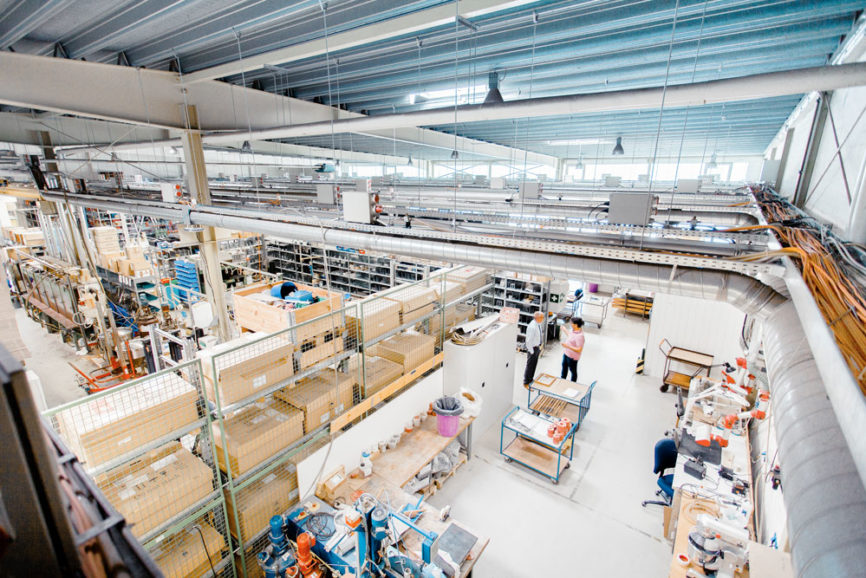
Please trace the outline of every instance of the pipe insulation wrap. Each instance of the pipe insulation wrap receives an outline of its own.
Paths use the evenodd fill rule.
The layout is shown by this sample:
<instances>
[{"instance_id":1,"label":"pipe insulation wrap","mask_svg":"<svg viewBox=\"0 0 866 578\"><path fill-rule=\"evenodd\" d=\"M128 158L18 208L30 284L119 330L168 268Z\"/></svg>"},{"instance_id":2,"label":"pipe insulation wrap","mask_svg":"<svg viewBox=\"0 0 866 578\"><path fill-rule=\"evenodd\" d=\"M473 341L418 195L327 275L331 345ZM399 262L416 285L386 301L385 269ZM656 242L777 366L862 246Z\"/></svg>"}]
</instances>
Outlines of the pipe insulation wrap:
<instances>
[{"instance_id":1,"label":"pipe insulation wrap","mask_svg":"<svg viewBox=\"0 0 866 578\"><path fill-rule=\"evenodd\" d=\"M786 299L771 288L754 279L734 273L681 268L676 269L672 266L607 260L567 255L450 243L413 238L403 238L293 224L268 220L195 212L191 219L197 224L252 231L309 242L352 247L360 249L487 267L500 268L558 278L577 278L592 282L712 300L727 301L748 314L763 317Z\"/></svg>"},{"instance_id":2,"label":"pipe insulation wrap","mask_svg":"<svg viewBox=\"0 0 866 578\"><path fill-rule=\"evenodd\" d=\"M765 322L764 329L765 356L772 393L771 399L782 471L784 501L786 506L793 562L799 578L818 578L861 575L866 565L866 491L828 397L793 304L789 302L777 308Z\"/></svg>"}]
</instances>

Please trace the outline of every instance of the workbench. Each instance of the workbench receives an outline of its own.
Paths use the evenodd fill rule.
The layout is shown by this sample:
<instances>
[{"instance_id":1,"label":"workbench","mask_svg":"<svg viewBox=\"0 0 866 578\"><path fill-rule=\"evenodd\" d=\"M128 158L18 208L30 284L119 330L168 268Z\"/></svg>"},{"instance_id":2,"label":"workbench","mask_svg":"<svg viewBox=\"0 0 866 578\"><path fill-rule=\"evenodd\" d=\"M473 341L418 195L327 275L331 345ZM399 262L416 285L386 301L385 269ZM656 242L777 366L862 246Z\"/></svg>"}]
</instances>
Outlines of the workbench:
<instances>
[{"instance_id":1,"label":"workbench","mask_svg":"<svg viewBox=\"0 0 866 578\"><path fill-rule=\"evenodd\" d=\"M727 446L721 449L721 463L717 465L705 463L706 472L703 478L699 479L687 473L684 468L688 458L683 452L683 445L680 443L673 479L674 496L671 508L670 528L676 528L669 574L670 578L685 578L687 570L691 570L699 576L706 575L701 568L691 562L688 566L681 566L677 558L680 553L688 553L688 534L696 524L698 514L705 513L715 516L719 513L718 507L711 495L733 496L733 482L718 475L719 465L723 465L733 470L738 477L750 481L747 493L748 501L754 507L751 468L751 452L747 429L744 435L731 434ZM747 528L751 538L755 539L754 518L751 515ZM750 575L747 569L735 574L739 578L746 578ZM685 420L693 419L695 415L686 415ZM693 412L699 408L695 406ZM701 496L711 497L706 499Z\"/></svg>"},{"instance_id":2,"label":"workbench","mask_svg":"<svg viewBox=\"0 0 866 578\"><path fill-rule=\"evenodd\" d=\"M413 507L418 501L418 497L407 492L378 473L374 466L374 472L370 477L349 479L336 491L337 497L346 503L353 503L353 495L359 492L368 493L391 504L392 508L398 510L406 503ZM480 534L461 522L450 518L444 522L439 519L439 510L424 501L419 508L423 513L416 523L422 530L435 532L441 536L452 522L453 523L476 537L477 541L470 551L466 560L461 564L459 578L466 578L471 576L473 568L489 543L489 538ZM404 535L403 542L405 550L416 560L421 560L421 550L422 540L419 534L410 531Z\"/></svg>"},{"instance_id":3,"label":"workbench","mask_svg":"<svg viewBox=\"0 0 866 578\"><path fill-rule=\"evenodd\" d=\"M403 434L396 448L373 456L373 470L376 475L386 480L394 486L402 488L407 484L428 464L452 442L456 439L460 441L468 459L471 459L472 428L475 417L461 417L457 433L454 438L444 437L438 434L436 416L430 416L411 432Z\"/></svg>"}]
</instances>

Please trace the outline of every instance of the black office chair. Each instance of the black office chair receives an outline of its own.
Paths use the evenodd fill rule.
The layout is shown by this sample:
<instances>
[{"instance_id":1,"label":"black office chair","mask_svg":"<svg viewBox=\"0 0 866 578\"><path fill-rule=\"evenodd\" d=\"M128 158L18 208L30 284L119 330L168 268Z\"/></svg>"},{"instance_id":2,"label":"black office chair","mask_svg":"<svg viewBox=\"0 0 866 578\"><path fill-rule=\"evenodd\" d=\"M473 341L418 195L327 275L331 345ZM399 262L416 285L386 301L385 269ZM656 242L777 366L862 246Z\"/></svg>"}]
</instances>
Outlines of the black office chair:
<instances>
[{"instance_id":1,"label":"black office chair","mask_svg":"<svg viewBox=\"0 0 866 578\"><path fill-rule=\"evenodd\" d=\"M654 450L654 467L653 472L658 474L657 485L660 487L656 494L663 499L654 501L650 500L641 502L643 507L652 504L666 506L670 506L671 504L674 492L673 487L673 473L665 475L664 471L675 467L677 458L677 450L676 443L670 439L663 439L656 443Z\"/></svg>"}]
</instances>

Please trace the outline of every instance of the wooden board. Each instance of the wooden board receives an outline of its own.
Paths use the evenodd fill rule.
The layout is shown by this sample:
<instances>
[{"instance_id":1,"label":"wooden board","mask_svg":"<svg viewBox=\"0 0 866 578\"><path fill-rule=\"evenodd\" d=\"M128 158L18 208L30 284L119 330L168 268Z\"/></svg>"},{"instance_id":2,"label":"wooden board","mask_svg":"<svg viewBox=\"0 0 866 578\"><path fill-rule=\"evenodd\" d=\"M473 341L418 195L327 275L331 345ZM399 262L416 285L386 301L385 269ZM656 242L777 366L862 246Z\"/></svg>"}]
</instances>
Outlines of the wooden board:
<instances>
[{"instance_id":1,"label":"wooden board","mask_svg":"<svg viewBox=\"0 0 866 578\"><path fill-rule=\"evenodd\" d=\"M569 461L566 457L561 457L559 465L559 472L557 472L557 454L556 452L518 436L502 451L505 455L551 477L557 477L565 468Z\"/></svg>"},{"instance_id":2,"label":"wooden board","mask_svg":"<svg viewBox=\"0 0 866 578\"><path fill-rule=\"evenodd\" d=\"M688 390L690 386L691 376L681 373L673 371L670 371L665 375L663 383L684 389L684 390Z\"/></svg>"},{"instance_id":3,"label":"wooden board","mask_svg":"<svg viewBox=\"0 0 866 578\"><path fill-rule=\"evenodd\" d=\"M331 421L331 433L338 431L392 395L398 392L430 370L439 366L444 358L444 354L440 353L420 365L392 383L354 406L348 411Z\"/></svg>"},{"instance_id":4,"label":"wooden board","mask_svg":"<svg viewBox=\"0 0 866 578\"><path fill-rule=\"evenodd\" d=\"M671 360L705 367L713 365L714 356L712 355L685 349L678 347L672 347L667 356Z\"/></svg>"},{"instance_id":5,"label":"wooden board","mask_svg":"<svg viewBox=\"0 0 866 578\"><path fill-rule=\"evenodd\" d=\"M455 439L438 435L436 417L429 417L418 428L409 433L404 433L397 447L393 450L387 451L373 459L373 468L375 473L396 485L402 487L408 483L429 463ZM473 422L475 418L461 418L457 433L458 436Z\"/></svg>"},{"instance_id":6,"label":"wooden board","mask_svg":"<svg viewBox=\"0 0 866 578\"><path fill-rule=\"evenodd\" d=\"M579 406L564 401L556 398L541 394L533 402L529 408L543 414L558 418L567 418L573 423L578 423L580 410Z\"/></svg>"},{"instance_id":7,"label":"wooden board","mask_svg":"<svg viewBox=\"0 0 866 578\"><path fill-rule=\"evenodd\" d=\"M572 400L570 403L579 404L582 399L589 391L590 385L571 381L555 377L548 374L541 374L534 382L531 387L541 393L548 393ZM565 396L565 392L570 389L575 390L580 394L576 397Z\"/></svg>"}]
</instances>

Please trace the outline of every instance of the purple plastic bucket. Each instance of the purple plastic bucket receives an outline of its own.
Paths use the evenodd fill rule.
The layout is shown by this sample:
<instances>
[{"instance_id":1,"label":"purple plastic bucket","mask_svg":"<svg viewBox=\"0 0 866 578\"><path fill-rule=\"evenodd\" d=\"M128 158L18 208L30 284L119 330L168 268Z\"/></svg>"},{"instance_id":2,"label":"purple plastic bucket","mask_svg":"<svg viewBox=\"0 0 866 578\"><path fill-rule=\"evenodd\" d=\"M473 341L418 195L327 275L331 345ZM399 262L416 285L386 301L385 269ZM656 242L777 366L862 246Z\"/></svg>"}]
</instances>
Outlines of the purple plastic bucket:
<instances>
[{"instance_id":1,"label":"purple plastic bucket","mask_svg":"<svg viewBox=\"0 0 866 578\"><path fill-rule=\"evenodd\" d=\"M450 416L437 414L437 427L439 435L446 437L453 437L457 434L460 416L456 415Z\"/></svg>"},{"instance_id":2,"label":"purple plastic bucket","mask_svg":"<svg viewBox=\"0 0 866 578\"><path fill-rule=\"evenodd\" d=\"M598 284L593 283L589 283L587 284L588 292L591 293L597 293L598 291Z\"/></svg>"}]
</instances>

